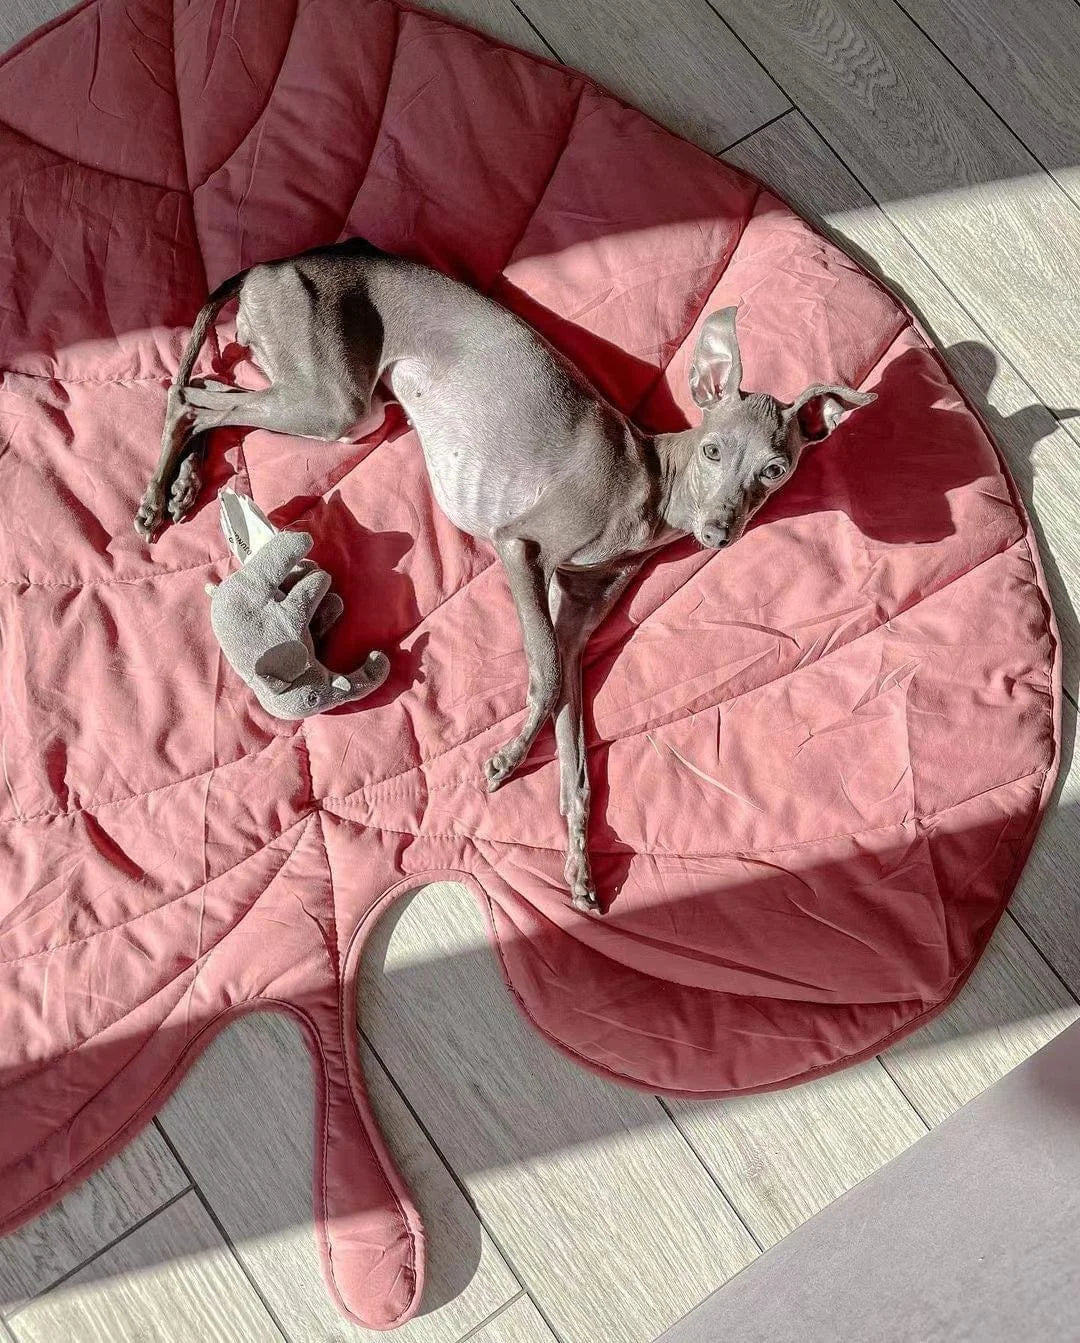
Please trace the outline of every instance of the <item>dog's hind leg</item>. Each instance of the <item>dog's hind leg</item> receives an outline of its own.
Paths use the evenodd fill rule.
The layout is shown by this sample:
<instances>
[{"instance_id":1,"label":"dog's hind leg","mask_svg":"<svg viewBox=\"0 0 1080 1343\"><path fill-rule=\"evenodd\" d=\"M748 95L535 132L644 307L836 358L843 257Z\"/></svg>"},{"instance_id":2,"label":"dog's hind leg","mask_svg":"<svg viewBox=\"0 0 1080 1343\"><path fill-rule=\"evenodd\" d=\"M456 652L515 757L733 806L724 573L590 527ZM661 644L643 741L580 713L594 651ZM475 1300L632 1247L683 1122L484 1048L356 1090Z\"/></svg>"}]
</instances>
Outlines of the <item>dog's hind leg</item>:
<instances>
[{"instance_id":1,"label":"dog's hind leg","mask_svg":"<svg viewBox=\"0 0 1080 1343\"><path fill-rule=\"evenodd\" d=\"M282 383L255 392L223 386L171 388L160 457L136 514L135 530L149 540L161 525L166 509L173 520L178 522L193 504L200 485L198 466L203 436L212 429L227 427L262 429L297 436L328 440L343 437L354 421L353 410L342 401L336 404L313 388L288 386Z\"/></svg>"},{"instance_id":2,"label":"dog's hind leg","mask_svg":"<svg viewBox=\"0 0 1080 1343\"><path fill-rule=\"evenodd\" d=\"M203 430L199 414L184 404L182 390L174 386L169 392L166 416L158 462L141 499L134 521L135 531L149 541L163 522L167 496L171 485L170 514L177 516L172 506L171 493L183 498L197 490L197 474L193 463L198 454L198 440ZM187 509L179 508L180 517ZM185 481L179 482L182 473Z\"/></svg>"},{"instance_id":3,"label":"dog's hind leg","mask_svg":"<svg viewBox=\"0 0 1080 1343\"><path fill-rule=\"evenodd\" d=\"M353 423L356 413L354 406L328 389L279 381L268 388L250 391L219 386L186 388L184 394L185 403L215 427L241 427L266 430L315 439L332 440L343 436Z\"/></svg>"},{"instance_id":4,"label":"dog's hind leg","mask_svg":"<svg viewBox=\"0 0 1080 1343\"><path fill-rule=\"evenodd\" d=\"M142 497L134 520L135 532L149 540L163 521L167 489L171 483L177 502L172 516L182 515L186 506L180 502L198 489L193 456L198 452L198 436L204 431L198 416L186 403L184 392L200 349L217 314L226 303L240 294L247 272L242 272L227 280L212 293L196 316L176 374L169 391L159 459ZM173 481L182 469L185 478L183 482Z\"/></svg>"},{"instance_id":5,"label":"dog's hind leg","mask_svg":"<svg viewBox=\"0 0 1080 1343\"><path fill-rule=\"evenodd\" d=\"M364 319L342 327L340 305L319 301L318 288L311 276L299 274L296 263L276 263L241 273L215 290L198 314L170 391L159 459L136 515L135 531L149 539L161 524L166 509L178 521L193 503L199 484L197 466L202 434L226 426L261 429L322 440L342 439L367 409L380 367L383 325L365 297L344 304L349 315ZM238 330L271 386L258 390L246 390L211 381L201 386L191 385L191 375L199 350L219 309L232 297L238 298Z\"/></svg>"}]
</instances>

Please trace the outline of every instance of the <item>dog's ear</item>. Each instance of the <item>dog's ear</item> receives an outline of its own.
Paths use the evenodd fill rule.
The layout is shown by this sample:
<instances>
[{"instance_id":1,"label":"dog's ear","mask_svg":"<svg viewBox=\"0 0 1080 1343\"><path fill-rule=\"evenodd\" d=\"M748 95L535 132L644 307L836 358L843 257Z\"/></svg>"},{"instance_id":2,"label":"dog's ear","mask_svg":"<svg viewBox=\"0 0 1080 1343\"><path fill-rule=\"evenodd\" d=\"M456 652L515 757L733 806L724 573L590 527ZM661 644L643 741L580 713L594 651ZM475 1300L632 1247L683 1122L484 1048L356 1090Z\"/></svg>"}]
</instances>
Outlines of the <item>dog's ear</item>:
<instances>
[{"instance_id":1,"label":"dog's ear","mask_svg":"<svg viewBox=\"0 0 1080 1343\"><path fill-rule=\"evenodd\" d=\"M736 307L729 307L711 314L705 322L697 343L689 375L689 383L692 395L698 406L704 408L714 405L725 397L739 396L742 376L742 366L736 330Z\"/></svg>"},{"instance_id":2,"label":"dog's ear","mask_svg":"<svg viewBox=\"0 0 1080 1343\"><path fill-rule=\"evenodd\" d=\"M255 665L254 673L273 693L281 693L289 689L310 665L310 657L304 644L298 640L289 640L272 647L260 656Z\"/></svg>"},{"instance_id":3,"label":"dog's ear","mask_svg":"<svg viewBox=\"0 0 1080 1343\"><path fill-rule=\"evenodd\" d=\"M787 410L785 414L790 424L795 424L804 442L820 442L836 428L845 412L869 404L876 399L876 394L859 392L845 386L815 385L806 389Z\"/></svg>"}]
</instances>

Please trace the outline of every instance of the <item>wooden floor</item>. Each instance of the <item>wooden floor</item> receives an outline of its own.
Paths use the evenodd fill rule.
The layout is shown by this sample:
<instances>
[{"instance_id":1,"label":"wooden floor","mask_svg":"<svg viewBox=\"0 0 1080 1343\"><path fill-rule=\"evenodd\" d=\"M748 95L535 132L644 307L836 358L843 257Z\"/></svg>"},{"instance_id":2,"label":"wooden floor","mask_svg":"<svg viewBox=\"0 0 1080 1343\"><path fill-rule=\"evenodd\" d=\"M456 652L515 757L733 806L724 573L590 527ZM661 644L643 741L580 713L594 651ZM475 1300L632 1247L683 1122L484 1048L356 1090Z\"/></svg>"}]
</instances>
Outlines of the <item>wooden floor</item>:
<instances>
[{"instance_id":1,"label":"wooden floor","mask_svg":"<svg viewBox=\"0 0 1080 1343\"><path fill-rule=\"evenodd\" d=\"M970 984L945 1016L869 1064L790 1091L724 1103L668 1103L607 1085L556 1056L519 1022L488 955L479 911L460 887L428 887L384 924L367 958L362 989L367 1073L386 1133L425 1214L433 1259L425 1311L399 1337L436 1343L646 1343L771 1244L954 1111L1074 1019L1080 994L1080 767L1073 764L1080 657L1080 421L1068 418L1080 402L1080 104L1075 93L1080 4L1065 0L683 0L444 0L440 7L519 45L580 67L686 136L762 176L905 294L933 331L965 389L987 415L1035 514L1066 652L1065 766L1057 800L1012 907ZM278 1019L250 1018L228 1030L143 1137L49 1214L0 1245L0 1329L19 1342L358 1338L332 1309L320 1279L311 1222L311 1086L307 1056L293 1027ZM0 41L11 41L48 14L51 0L3 0Z\"/></svg>"}]
</instances>

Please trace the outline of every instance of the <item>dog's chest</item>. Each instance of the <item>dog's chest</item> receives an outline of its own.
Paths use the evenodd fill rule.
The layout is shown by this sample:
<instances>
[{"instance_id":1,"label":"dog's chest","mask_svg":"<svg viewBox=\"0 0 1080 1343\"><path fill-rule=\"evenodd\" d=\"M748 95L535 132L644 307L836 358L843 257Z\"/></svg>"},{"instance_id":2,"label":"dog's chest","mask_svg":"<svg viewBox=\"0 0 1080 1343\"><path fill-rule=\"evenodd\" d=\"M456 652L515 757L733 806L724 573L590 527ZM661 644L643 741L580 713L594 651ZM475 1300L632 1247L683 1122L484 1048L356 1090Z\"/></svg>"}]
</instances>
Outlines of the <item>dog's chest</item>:
<instances>
[{"instance_id":1,"label":"dog's chest","mask_svg":"<svg viewBox=\"0 0 1080 1343\"><path fill-rule=\"evenodd\" d=\"M628 508L615 514L601 532L575 549L567 561L569 566L587 568L618 562L644 553L657 546L656 529L643 515Z\"/></svg>"}]
</instances>

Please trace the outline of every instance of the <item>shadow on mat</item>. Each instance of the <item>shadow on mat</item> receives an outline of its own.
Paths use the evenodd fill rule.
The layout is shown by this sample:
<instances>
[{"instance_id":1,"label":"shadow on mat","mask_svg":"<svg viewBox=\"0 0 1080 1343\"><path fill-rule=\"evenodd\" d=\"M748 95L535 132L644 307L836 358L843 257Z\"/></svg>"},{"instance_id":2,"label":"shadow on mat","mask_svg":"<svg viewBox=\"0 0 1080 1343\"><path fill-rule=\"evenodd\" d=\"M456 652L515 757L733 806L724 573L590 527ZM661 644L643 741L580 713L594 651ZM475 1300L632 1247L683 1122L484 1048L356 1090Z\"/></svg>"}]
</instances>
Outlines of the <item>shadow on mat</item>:
<instances>
[{"instance_id":1,"label":"shadow on mat","mask_svg":"<svg viewBox=\"0 0 1080 1343\"><path fill-rule=\"evenodd\" d=\"M433 1268L423 1308L428 1312L460 1295L477 1271L483 1246L479 1224L428 1141L435 1145L484 1211L488 1198L479 1177L525 1165L552 1172L575 1155L587 1163L592 1145L652 1126L680 1145L666 1110L652 1098L613 1087L551 1052L515 1013L473 910L463 948L440 954L435 937L412 959L391 953L395 927L402 933L410 912L403 902L377 927L366 955L361 1013L373 1047L396 1079L401 1095L383 1076L376 1087L391 1146L401 1157L428 1225ZM311 1075L290 1029L277 1022L257 1036L247 1022L226 1032L169 1105L161 1121L186 1166L208 1197L228 1234L256 1264L260 1240L310 1222ZM1051 814L1017 896L997 943L951 1009L923 1032L890 1049L896 1105L919 1104L921 1062L936 1041L986 1033L990 1039L1030 1023L1021 1053L1044 1026L1038 1015L1067 1016L1073 1004L1068 992L1024 934L1055 950L1055 963L1072 984L1080 983L1080 909L1072 867L1063 856L1076 852L1080 817L1071 803ZM887 444L888 387L863 428L877 427L877 438L859 431L859 443L872 453L853 463L852 520L863 534L885 543L926 543L951 534L948 492L970 480L955 462L903 456L904 444L891 444L888 460L871 455ZM1001 415L992 401L997 357L977 341L946 349L945 356L998 439L1029 507L1037 473L1036 446L1058 428L1056 420L1041 404ZM76 1190L55 1210L0 1246L0 1281L9 1301L20 1298L15 1262L41 1267L48 1253L63 1254L64 1224L108 1226L109 1174L101 1175L94 1190ZM583 343L603 385L633 385L659 428L681 428L681 414L660 382L648 387L655 369L572 324L535 314L555 340L576 351ZM344 537L389 570L410 537L366 532L353 518L330 513L318 519L321 535ZM914 469L920 496L908 515L876 510L873 485L880 472ZM1080 647L1077 617L1036 515L1035 520L1066 651ZM605 781L597 781L597 839L610 881L614 863L629 861L603 822ZM382 644L357 628L340 634L342 666L351 650ZM70 337L115 341L112 318L93 306L98 326ZM80 1282L108 1276L115 1261L108 1252L81 1270ZM598 1022L604 1007L580 985L578 1005L586 1022ZM118 1217L103 1238L111 1242L155 1205ZM814 507L786 490L777 499L774 516ZM652 1178L668 1187L664 1169L638 1169L644 1199ZM1063 742L1062 782L1071 759L1071 711ZM1065 682L1075 693L1077 657L1068 657ZM850 1097L836 1104L857 1109L861 1098L854 1082ZM858 977L864 991L875 979L869 962ZM927 424L948 415L926 401ZM552 959L563 963L567 946L553 939ZM262 1262L266 1279L274 1277L273 1249ZM738 894L748 904L761 894L751 886ZM180 326L194 314L178 311L168 316ZM668 906L664 916L677 926L680 912ZM68 1271L58 1260L49 1282ZM716 1124L721 1126L724 1103L715 1103ZM580 1199L596 1197L582 1182ZM936 468L930 493L925 471ZM670 1104L677 1120L683 1103Z\"/></svg>"},{"instance_id":2,"label":"shadow on mat","mask_svg":"<svg viewBox=\"0 0 1080 1343\"><path fill-rule=\"evenodd\" d=\"M401 900L376 925L364 953L360 994L365 1070L384 1132L417 1199L428 1229L431 1271L423 1308L428 1313L461 1295L477 1271L484 1240L467 1200L498 1222L517 1195L496 1173L533 1188L539 1210L550 1196L571 1224L580 1216L590 1226L596 1194L585 1175L596 1153L606 1180L634 1176L638 1187L628 1199L664 1198L693 1218L695 1179L707 1180L668 1118L709 1123L722 1138L728 1106L737 1106L741 1125L752 1124L756 1106L763 1161L771 1138L766 1098L723 1102L666 1101L608 1083L554 1052L518 1014L503 983L475 900L461 889L440 886ZM272 1304L275 1267L282 1255L322 1293L311 1234L312 1070L294 1027L260 1016L225 1029L161 1113L160 1122L182 1163L173 1187L194 1179ZM1052 811L1011 908L971 981L944 1014L886 1052L887 1078L869 1091L852 1072L810 1085L827 1088L836 1122L855 1132L874 1132L884 1086L904 1114L973 1091L1049 1037L1076 1009L1069 993L1023 932L1057 948L1057 965L1074 983L1080 967L1080 896L1059 855L1075 848L1080 812L1071 804ZM77 1245L85 1232L69 1230L118 1218L113 1190L161 1180L172 1159L151 1129L157 1155L121 1155L114 1168L0 1245L0 1287L15 1301L26 1264L40 1272L44 1246L62 1258L66 1226ZM549 962L569 976L559 994L579 1014L584 1040L603 1037L604 1021L642 986L615 967L602 983L574 979L576 949L553 927L549 940L530 938L533 971ZM907 851L876 858L886 910L913 886L911 864L932 865L932 857ZM750 884L717 900L716 919L758 900L766 914L777 915L784 892ZM886 986L889 969L868 955L845 971L852 993L872 997L875 983ZM659 983L645 993L645 1017L662 1037L666 1014L684 1010ZM124 1260L107 1252L80 1271L80 1284L126 1270ZM761 1016L762 1030L790 1031L789 1004L773 999ZM692 909L664 907L670 931L701 915L697 901ZM796 1043L795 1066L821 1061L822 1043ZM836 932L814 923L824 942L804 948L804 974ZM657 1130L635 1158L626 1158L628 1133ZM305 1228L301 1249L280 1250L281 1234L289 1227ZM723 1010L717 1019L718 1048L736 1054L741 1034L723 1035ZM786 992L796 999L797 957L785 956ZM827 873L819 875L821 909L830 908ZM815 873L799 872L800 883L814 887ZM740 953L733 929L731 964ZM740 1190L725 1189L737 1206Z\"/></svg>"}]
</instances>

